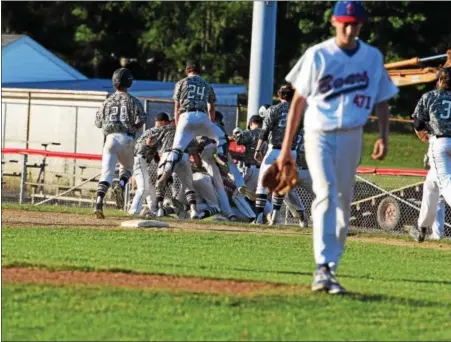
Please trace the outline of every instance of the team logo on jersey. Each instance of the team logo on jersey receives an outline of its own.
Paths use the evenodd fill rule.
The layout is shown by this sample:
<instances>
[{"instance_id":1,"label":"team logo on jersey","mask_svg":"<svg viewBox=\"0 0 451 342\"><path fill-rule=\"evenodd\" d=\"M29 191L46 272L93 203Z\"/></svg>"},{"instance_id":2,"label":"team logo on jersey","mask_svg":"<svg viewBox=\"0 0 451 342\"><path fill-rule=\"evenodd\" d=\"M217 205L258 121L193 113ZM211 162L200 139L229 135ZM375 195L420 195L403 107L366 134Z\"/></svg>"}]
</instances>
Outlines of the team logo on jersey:
<instances>
[{"instance_id":1,"label":"team logo on jersey","mask_svg":"<svg viewBox=\"0 0 451 342\"><path fill-rule=\"evenodd\" d=\"M369 84L369 79L367 71L360 73L350 74L344 77L340 77L336 78L332 75L326 75L318 81L319 88L320 94L329 93L332 89L332 93L326 96L326 100L333 98L339 95L361 89L366 89Z\"/></svg>"}]
</instances>

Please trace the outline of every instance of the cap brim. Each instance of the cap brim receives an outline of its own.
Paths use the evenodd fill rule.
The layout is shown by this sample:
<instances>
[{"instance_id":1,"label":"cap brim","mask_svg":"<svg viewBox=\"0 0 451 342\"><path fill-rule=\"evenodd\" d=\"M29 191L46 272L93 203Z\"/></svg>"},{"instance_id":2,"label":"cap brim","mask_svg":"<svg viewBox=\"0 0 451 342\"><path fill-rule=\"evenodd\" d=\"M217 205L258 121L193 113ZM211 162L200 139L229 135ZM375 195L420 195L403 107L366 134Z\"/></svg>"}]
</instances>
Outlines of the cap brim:
<instances>
[{"instance_id":1,"label":"cap brim","mask_svg":"<svg viewBox=\"0 0 451 342\"><path fill-rule=\"evenodd\" d=\"M334 17L337 22L344 23L362 23L364 20L364 18L352 16L334 16Z\"/></svg>"}]
</instances>

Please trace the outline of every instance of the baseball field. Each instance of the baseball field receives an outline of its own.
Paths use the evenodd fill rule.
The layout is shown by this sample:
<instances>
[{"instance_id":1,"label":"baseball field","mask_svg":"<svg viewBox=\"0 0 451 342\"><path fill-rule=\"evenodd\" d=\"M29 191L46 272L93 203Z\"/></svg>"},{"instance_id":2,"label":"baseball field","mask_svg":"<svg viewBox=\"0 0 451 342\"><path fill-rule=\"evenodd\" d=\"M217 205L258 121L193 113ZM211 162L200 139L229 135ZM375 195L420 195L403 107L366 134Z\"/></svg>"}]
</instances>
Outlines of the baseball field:
<instances>
[{"instance_id":1,"label":"baseball field","mask_svg":"<svg viewBox=\"0 0 451 342\"><path fill-rule=\"evenodd\" d=\"M107 219L100 221L93 218L90 210L52 207L21 207L5 204L2 209L2 340L451 340L451 268L451 245L450 241L415 243L406 238L396 238L383 235L363 235L355 233L350 237L338 277L350 293L341 297L310 293L313 268L311 228L284 227L275 229L255 226L206 222L168 221L170 228L129 229L120 227L120 222L126 219L120 211L106 211Z\"/></svg>"}]
</instances>

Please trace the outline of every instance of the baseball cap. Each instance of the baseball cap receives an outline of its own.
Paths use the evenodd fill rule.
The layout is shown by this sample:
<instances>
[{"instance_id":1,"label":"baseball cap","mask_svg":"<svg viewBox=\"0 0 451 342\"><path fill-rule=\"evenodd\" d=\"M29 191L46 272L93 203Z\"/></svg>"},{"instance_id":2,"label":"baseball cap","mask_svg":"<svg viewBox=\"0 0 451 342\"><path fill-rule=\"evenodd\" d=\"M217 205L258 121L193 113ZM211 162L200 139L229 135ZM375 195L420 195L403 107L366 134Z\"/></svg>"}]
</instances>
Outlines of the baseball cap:
<instances>
[{"instance_id":1,"label":"baseball cap","mask_svg":"<svg viewBox=\"0 0 451 342\"><path fill-rule=\"evenodd\" d=\"M164 112L160 112L156 115L155 120L156 121L170 121L168 113Z\"/></svg>"},{"instance_id":2,"label":"baseball cap","mask_svg":"<svg viewBox=\"0 0 451 342\"><path fill-rule=\"evenodd\" d=\"M361 1L337 1L334 8L333 12L333 16L337 21L342 23L357 22L357 23L362 22L366 19L367 15L366 11Z\"/></svg>"}]
</instances>

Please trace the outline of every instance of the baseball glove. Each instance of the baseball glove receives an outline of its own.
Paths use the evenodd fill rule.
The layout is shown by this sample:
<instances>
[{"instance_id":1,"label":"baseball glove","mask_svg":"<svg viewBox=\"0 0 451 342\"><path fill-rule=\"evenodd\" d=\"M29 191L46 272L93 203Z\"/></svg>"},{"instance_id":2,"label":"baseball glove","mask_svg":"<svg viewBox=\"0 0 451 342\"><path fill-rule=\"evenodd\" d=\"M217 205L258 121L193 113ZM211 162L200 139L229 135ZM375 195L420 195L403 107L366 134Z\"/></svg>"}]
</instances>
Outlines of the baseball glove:
<instances>
[{"instance_id":1,"label":"baseball glove","mask_svg":"<svg viewBox=\"0 0 451 342\"><path fill-rule=\"evenodd\" d=\"M281 171L278 167L277 163L273 163L266 171L263 177L263 185L269 192L273 192L279 195L284 195L287 193L299 183L298 170L293 164L289 163L284 166Z\"/></svg>"}]
</instances>

